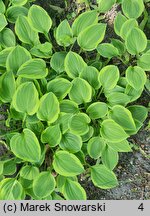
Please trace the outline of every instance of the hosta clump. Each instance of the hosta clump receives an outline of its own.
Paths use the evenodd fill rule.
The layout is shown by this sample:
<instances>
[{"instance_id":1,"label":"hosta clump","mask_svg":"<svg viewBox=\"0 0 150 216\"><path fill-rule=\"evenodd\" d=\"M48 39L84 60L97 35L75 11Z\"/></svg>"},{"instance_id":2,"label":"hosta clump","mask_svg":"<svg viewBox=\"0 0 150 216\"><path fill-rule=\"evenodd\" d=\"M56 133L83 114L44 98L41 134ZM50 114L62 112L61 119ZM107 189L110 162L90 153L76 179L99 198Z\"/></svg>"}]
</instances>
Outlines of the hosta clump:
<instances>
[{"instance_id":1,"label":"hosta clump","mask_svg":"<svg viewBox=\"0 0 150 216\"><path fill-rule=\"evenodd\" d=\"M12 126L17 128L2 135L3 141L8 150L8 154L2 156L0 163L0 199L23 199L27 196L33 199L75 199L79 200L86 199L86 192L78 180L79 174L89 176L95 186L104 189L108 189L118 186L118 181L114 169L118 162L119 152L128 152L133 151L127 139L141 128L147 116L147 108L140 105L135 105L135 101L141 96L147 82L146 71L150 71L150 56L149 43L143 30L145 26L139 24L137 19L141 16L144 10L144 1L120 1L123 13L119 12L115 19L114 28L118 39L112 39L108 42L104 42L107 27L105 23L99 19L99 15L109 10L116 1L109 1L97 0L98 7L81 14L70 25L68 20L63 20L53 32L52 20L46 11L38 5L30 5L28 0L11 0L7 6L0 0L0 104L7 106L7 112L6 127ZM89 157L95 161L95 165L88 164ZM54 46L51 36L55 38L57 45ZM124 67L118 67L118 63ZM18 128L18 124L23 126Z\"/></svg>"}]
</instances>

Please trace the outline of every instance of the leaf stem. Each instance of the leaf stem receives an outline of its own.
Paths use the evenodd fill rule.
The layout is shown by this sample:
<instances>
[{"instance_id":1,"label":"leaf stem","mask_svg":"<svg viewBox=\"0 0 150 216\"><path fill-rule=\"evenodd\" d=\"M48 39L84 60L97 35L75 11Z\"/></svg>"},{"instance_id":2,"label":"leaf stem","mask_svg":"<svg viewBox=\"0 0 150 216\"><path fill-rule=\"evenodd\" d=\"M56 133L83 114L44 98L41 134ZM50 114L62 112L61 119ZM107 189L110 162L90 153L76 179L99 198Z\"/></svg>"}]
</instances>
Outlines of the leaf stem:
<instances>
[{"instance_id":1,"label":"leaf stem","mask_svg":"<svg viewBox=\"0 0 150 216\"><path fill-rule=\"evenodd\" d=\"M144 30L146 23L147 25L148 19L148 13L146 9L144 9L144 18L140 24L140 29L143 30Z\"/></svg>"},{"instance_id":2,"label":"leaf stem","mask_svg":"<svg viewBox=\"0 0 150 216\"><path fill-rule=\"evenodd\" d=\"M103 90L103 87L101 87L101 89L98 94L97 97L97 99L99 99L101 94L102 94Z\"/></svg>"}]
</instances>

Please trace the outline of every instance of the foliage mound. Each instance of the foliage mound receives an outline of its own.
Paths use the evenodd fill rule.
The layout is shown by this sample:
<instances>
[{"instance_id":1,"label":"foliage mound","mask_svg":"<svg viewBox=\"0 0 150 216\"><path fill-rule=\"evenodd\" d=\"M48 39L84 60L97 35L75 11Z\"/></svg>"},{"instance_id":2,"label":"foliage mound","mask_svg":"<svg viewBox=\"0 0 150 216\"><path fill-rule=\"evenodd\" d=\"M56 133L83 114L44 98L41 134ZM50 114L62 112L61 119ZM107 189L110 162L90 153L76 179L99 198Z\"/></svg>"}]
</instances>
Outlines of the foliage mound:
<instances>
[{"instance_id":1,"label":"foliage mound","mask_svg":"<svg viewBox=\"0 0 150 216\"><path fill-rule=\"evenodd\" d=\"M88 177L97 188L108 189L118 186L118 181L114 171L119 159L119 152L132 152L132 147L127 140L131 135L136 134L143 124L147 116L147 108L134 103L140 97L143 91L148 85L146 72L150 71L150 42L143 31L148 19L145 4L150 1L136 0L124 0L120 1L112 0L107 1L97 0L97 5L81 14L71 23L66 19L60 22L58 27L54 26L51 18L43 8L26 0L16 0L4 1L0 0L0 103L7 108L7 118L5 122L8 131L0 135L8 151L1 157L0 166L0 199L33 199L53 199L82 200L86 199L86 192L79 182L79 175ZM106 42L105 38L107 27L103 19L105 14L115 3L121 4L122 11L117 14L114 24L115 37ZM92 166L89 162L90 157L92 161Z\"/></svg>"}]
</instances>

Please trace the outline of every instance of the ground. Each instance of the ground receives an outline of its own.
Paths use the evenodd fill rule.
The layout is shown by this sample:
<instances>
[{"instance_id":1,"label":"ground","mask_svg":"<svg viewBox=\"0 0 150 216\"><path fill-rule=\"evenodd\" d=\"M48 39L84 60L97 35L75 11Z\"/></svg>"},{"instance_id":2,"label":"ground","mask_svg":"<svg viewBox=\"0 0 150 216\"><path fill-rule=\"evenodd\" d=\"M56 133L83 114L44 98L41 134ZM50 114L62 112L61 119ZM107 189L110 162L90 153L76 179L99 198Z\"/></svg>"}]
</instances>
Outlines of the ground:
<instances>
[{"instance_id":1,"label":"ground","mask_svg":"<svg viewBox=\"0 0 150 216\"><path fill-rule=\"evenodd\" d=\"M150 129L147 128L148 120L147 118L143 127L136 135L131 137L129 141L134 144L133 153L121 153L119 162L117 166L114 171L117 175L119 182L119 186L113 189L109 190L104 190L96 188L89 179L84 179L80 178L80 182L85 189L87 193L87 198L90 200L118 200L116 199L127 200L150 199L150 162L149 158L150 152ZM49 13L51 17L53 17L56 23L59 23L59 19L63 19L67 16L73 16L78 13L80 13L80 10L85 10L85 4L77 4L77 1L69 1L68 7L65 7L64 1L58 0L52 1L54 0L38 0L36 2L45 8ZM105 14L105 19L108 24L107 38L113 37L114 34L113 29L113 21L117 11L121 9L116 5L115 5L112 10ZM148 102L150 98L149 93L144 91L140 99L135 103L143 105L148 106ZM0 156L5 152L5 148L0 144ZM4 115L0 115L0 119L4 119ZM147 37L150 36L148 28L147 33ZM2 124L1 122L0 128L2 128Z\"/></svg>"}]
</instances>

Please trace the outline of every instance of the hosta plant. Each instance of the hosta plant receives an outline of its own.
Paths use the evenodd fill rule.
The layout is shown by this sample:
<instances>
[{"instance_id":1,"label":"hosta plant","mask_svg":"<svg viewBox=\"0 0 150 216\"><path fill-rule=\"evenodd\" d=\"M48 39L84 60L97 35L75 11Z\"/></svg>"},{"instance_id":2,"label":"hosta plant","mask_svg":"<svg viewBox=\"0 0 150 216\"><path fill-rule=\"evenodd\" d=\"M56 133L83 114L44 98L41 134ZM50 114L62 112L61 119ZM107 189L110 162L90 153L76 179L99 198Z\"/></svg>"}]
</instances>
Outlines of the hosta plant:
<instances>
[{"instance_id":1,"label":"hosta plant","mask_svg":"<svg viewBox=\"0 0 150 216\"><path fill-rule=\"evenodd\" d=\"M59 199L76 200L86 200L86 192L79 182L80 176L92 181L95 186L104 189L117 187L118 181L114 170L118 163L119 153L132 151L128 138L132 135L137 133L142 126L147 116L147 108L136 104L136 100L140 97L145 87L148 87L147 74L150 69L150 43L144 32L146 17L140 24L138 18L147 13L144 0L125 0L119 1L111 0L107 1L97 0L97 6L93 9L78 15L74 21L62 20L58 26L54 26L50 15L41 7L26 0L15 1L17 0L4 1L0 0L0 104L7 109L5 114L7 131L1 133L1 142L7 149L6 154L2 155L0 163L0 199L42 199L55 200ZM114 30L117 37L106 41L105 37L107 30L107 26L102 17L116 2L121 3L122 11L117 14L114 24Z\"/></svg>"}]
</instances>

